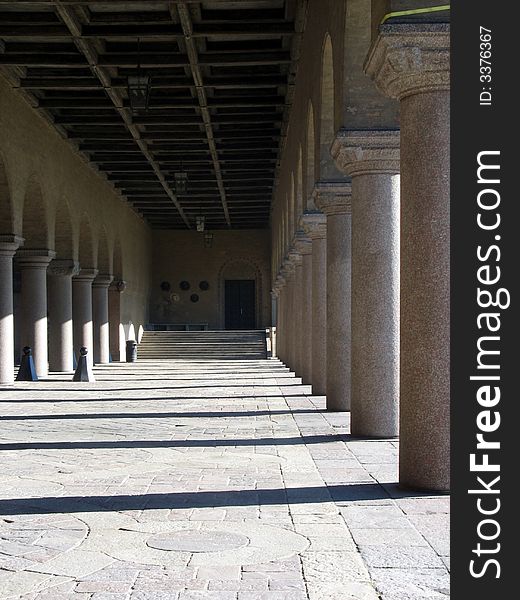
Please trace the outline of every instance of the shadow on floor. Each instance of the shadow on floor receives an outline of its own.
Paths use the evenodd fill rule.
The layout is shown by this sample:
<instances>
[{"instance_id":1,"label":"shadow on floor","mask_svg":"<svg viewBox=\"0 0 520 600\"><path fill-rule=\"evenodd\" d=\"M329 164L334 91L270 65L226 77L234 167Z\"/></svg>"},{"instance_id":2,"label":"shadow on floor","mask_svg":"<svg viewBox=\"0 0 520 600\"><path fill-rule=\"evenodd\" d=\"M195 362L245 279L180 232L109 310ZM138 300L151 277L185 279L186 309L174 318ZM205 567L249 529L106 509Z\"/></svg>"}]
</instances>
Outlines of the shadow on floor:
<instances>
[{"instance_id":1,"label":"shadow on floor","mask_svg":"<svg viewBox=\"0 0 520 600\"><path fill-rule=\"evenodd\" d=\"M334 502L342 503L393 498L392 485L385 488L375 483L336 485L317 487L288 488L284 489L182 492L154 494L112 496L70 497L50 497L4 500L0 500L0 515L24 515L28 514L71 513L113 511L161 509L216 508L274 505L324 503ZM400 490L398 496L402 498L431 497L431 494ZM396 489L398 484L392 484Z\"/></svg>"},{"instance_id":2,"label":"shadow on floor","mask_svg":"<svg viewBox=\"0 0 520 600\"><path fill-rule=\"evenodd\" d=\"M223 411L210 412L206 411L196 412L131 412L125 413L65 414L33 415L0 415L0 421L54 420L114 419L147 418L210 418L221 417L221 418L271 416L299 414L319 414L327 412L314 409L296 409L291 411L291 410ZM27 400L23 400L22 402L30 402ZM152 398L152 400L157 400L157 398Z\"/></svg>"},{"instance_id":3,"label":"shadow on floor","mask_svg":"<svg viewBox=\"0 0 520 600\"><path fill-rule=\"evenodd\" d=\"M0 444L0 450L35 450L58 449L100 449L123 448L171 448L210 447L275 446L283 446L315 444L326 444L337 442L361 441L364 439L372 441L378 441L371 438L354 438L349 435L336 435L325 435L303 436L287 438L269 437L271 438L245 439L237 438L221 439L165 440L145 440L89 441L17 442Z\"/></svg>"}]
</instances>

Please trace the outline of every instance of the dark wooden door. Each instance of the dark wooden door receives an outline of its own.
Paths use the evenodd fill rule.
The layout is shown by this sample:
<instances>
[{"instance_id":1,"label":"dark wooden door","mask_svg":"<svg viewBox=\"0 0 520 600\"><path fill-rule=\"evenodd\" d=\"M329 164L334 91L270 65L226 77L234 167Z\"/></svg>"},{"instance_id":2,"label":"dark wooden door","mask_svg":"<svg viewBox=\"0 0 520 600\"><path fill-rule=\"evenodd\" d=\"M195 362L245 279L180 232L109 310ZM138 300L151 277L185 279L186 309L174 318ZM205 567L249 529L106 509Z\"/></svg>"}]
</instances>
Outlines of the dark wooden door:
<instances>
[{"instance_id":1,"label":"dark wooden door","mask_svg":"<svg viewBox=\"0 0 520 600\"><path fill-rule=\"evenodd\" d=\"M255 280L225 280L225 328L229 330L254 329L256 325L255 302Z\"/></svg>"}]
</instances>

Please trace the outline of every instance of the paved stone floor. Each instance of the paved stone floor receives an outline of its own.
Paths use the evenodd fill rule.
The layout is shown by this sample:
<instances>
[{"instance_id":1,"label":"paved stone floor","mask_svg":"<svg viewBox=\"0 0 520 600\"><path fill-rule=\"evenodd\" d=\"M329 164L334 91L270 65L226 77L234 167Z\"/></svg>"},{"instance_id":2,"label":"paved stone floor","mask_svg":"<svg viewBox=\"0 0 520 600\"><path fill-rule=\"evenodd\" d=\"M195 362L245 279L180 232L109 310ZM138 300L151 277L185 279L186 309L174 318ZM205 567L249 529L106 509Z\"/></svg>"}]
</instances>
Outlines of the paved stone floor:
<instances>
[{"instance_id":1,"label":"paved stone floor","mask_svg":"<svg viewBox=\"0 0 520 600\"><path fill-rule=\"evenodd\" d=\"M68 376L54 375L37 383L18 383L0 388L0 599L47 600L82 599L99 600L393 600L446 599L449 595L448 555L449 498L402 492L397 487L397 441L349 439L347 413L324 413L324 398L310 396L310 390L275 360L186 363L180 361L111 365L95 369L96 384L73 384Z\"/></svg>"}]
</instances>

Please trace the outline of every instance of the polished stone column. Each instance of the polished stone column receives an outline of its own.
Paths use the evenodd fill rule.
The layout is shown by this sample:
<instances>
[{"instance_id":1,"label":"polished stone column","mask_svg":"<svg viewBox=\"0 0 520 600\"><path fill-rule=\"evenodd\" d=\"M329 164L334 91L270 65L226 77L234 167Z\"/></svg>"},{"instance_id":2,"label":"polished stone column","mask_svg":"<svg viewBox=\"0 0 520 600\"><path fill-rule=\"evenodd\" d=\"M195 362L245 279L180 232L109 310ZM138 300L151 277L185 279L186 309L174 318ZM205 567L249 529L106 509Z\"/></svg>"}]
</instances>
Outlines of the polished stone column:
<instances>
[{"instance_id":1,"label":"polished stone column","mask_svg":"<svg viewBox=\"0 0 520 600\"><path fill-rule=\"evenodd\" d=\"M48 334L47 311L47 269L50 262L55 256L55 252L45 249L39 249L21 248L15 256L21 272L21 339L22 345L31 347L37 377L44 377L48 375Z\"/></svg>"},{"instance_id":2,"label":"polished stone column","mask_svg":"<svg viewBox=\"0 0 520 600\"><path fill-rule=\"evenodd\" d=\"M314 395L325 395L327 382L326 370L327 360L327 296L327 275L326 271L327 267L326 238L327 240L326 216L321 213L307 213L302 227L311 240L312 246L312 389Z\"/></svg>"},{"instance_id":3,"label":"polished stone column","mask_svg":"<svg viewBox=\"0 0 520 600\"><path fill-rule=\"evenodd\" d=\"M355 436L390 438L398 435L399 407L399 221L400 201L399 190L399 131L359 131L341 130L331 149L338 168L352 177L352 370L351 433Z\"/></svg>"},{"instance_id":4,"label":"polished stone column","mask_svg":"<svg viewBox=\"0 0 520 600\"><path fill-rule=\"evenodd\" d=\"M97 364L108 364L110 360L109 325L108 306L108 289L113 279L113 275L101 274L96 276L92 284L92 300L93 322L94 362Z\"/></svg>"},{"instance_id":5,"label":"polished stone column","mask_svg":"<svg viewBox=\"0 0 520 600\"><path fill-rule=\"evenodd\" d=\"M79 359L79 349L84 345L88 350L87 359L92 365L93 361L93 326L92 303L92 283L98 273L97 269L81 269L78 274L74 276L72 280L73 298L73 322L74 352Z\"/></svg>"},{"instance_id":6,"label":"polished stone column","mask_svg":"<svg viewBox=\"0 0 520 600\"><path fill-rule=\"evenodd\" d=\"M270 294L271 298L271 357L275 358L278 355L277 350L278 321L279 299L279 293L277 287L273 287Z\"/></svg>"},{"instance_id":7,"label":"polished stone column","mask_svg":"<svg viewBox=\"0 0 520 600\"><path fill-rule=\"evenodd\" d=\"M48 278L47 283L49 322L49 367L51 371L60 371L69 372L73 370L73 354L74 350L73 343L72 300L72 276L79 272L79 265L76 261L56 259L51 262L47 271Z\"/></svg>"},{"instance_id":8,"label":"polished stone column","mask_svg":"<svg viewBox=\"0 0 520 600\"><path fill-rule=\"evenodd\" d=\"M121 295L126 288L126 281L118 279L111 283L108 290L108 305L109 333L110 353L113 361L125 361L125 346L124 332L121 331Z\"/></svg>"},{"instance_id":9,"label":"polished stone column","mask_svg":"<svg viewBox=\"0 0 520 600\"><path fill-rule=\"evenodd\" d=\"M383 25L369 53L365 69L383 93L400 100L401 160L401 303L400 394L401 407L400 428L400 481L403 486L424 489L448 490L450 470L449 418L450 414L450 312L449 308L450 276L450 210L449 84L450 80L449 24Z\"/></svg>"},{"instance_id":10,"label":"polished stone column","mask_svg":"<svg viewBox=\"0 0 520 600\"><path fill-rule=\"evenodd\" d=\"M327 221L327 391L327 409L334 411L350 411L351 371L351 205L351 189L350 182L321 182L315 186L314 199L316 206L326 215Z\"/></svg>"},{"instance_id":11,"label":"polished stone column","mask_svg":"<svg viewBox=\"0 0 520 600\"><path fill-rule=\"evenodd\" d=\"M23 238L9 234L7 235L0 235L0 384L11 383L14 381L14 329L13 306L13 257L20 245L23 245Z\"/></svg>"},{"instance_id":12,"label":"polished stone column","mask_svg":"<svg viewBox=\"0 0 520 600\"><path fill-rule=\"evenodd\" d=\"M304 232L303 227L305 220L304 215L300 220L300 231L295 243L295 247L302 259L302 270L301 293L300 304L301 302L301 326L299 364L301 372L301 376L304 384L312 384L312 241L308 235Z\"/></svg>"},{"instance_id":13,"label":"polished stone column","mask_svg":"<svg viewBox=\"0 0 520 600\"><path fill-rule=\"evenodd\" d=\"M277 283L279 291L278 308L278 319L277 336L278 340L277 344L278 356L282 362L286 363L286 286L286 282L280 271L277 277Z\"/></svg>"},{"instance_id":14,"label":"polished stone column","mask_svg":"<svg viewBox=\"0 0 520 600\"><path fill-rule=\"evenodd\" d=\"M286 281L287 299L285 312L286 332L286 358L285 362L290 369L294 371L294 359L295 355L294 350L294 331L295 327L294 314L294 290L295 268L293 263L287 258L285 259L283 270L284 277Z\"/></svg>"},{"instance_id":15,"label":"polished stone column","mask_svg":"<svg viewBox=\"0 0 520 600\"><path fill-rule=\"evenodd\" d=\"M301 333L302 323L301 288L302 288L302 257L294 248L294 243L293 248L289 253L289 259L293 266L291 312L291 359L292 359L291 368L297 376L301 376L300 356L302 331Z\"/></svg>"}]
</instances>

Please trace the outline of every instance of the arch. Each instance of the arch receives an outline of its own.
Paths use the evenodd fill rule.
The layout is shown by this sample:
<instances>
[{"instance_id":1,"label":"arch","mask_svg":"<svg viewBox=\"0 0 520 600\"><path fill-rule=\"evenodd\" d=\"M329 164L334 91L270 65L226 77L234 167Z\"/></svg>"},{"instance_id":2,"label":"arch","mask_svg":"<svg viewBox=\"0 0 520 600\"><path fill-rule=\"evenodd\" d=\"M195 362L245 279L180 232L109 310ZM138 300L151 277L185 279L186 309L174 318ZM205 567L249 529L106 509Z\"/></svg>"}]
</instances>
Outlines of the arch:
<instances>
[{"instance_id":1,"label":"arch","mask_svg":"<svg viewBox=\"0 0 520 600\"><path fill-rule=\"evenodd\" d=\"M91 225L87 215L85 214L81 220L79 232L79 240L78 257L81 269L95 269L97 264L97 257L95 253L93 234Z\"/></svg>"},{"instance_id":2,"label":"arch","mask_svg":"<svg viewBox=\"0 0 520 600\"><path fill-rule=\"evenodd\" d=\"M99 273L104 275L108 275L112 274L112 254L107 235L105 228L101 227L99 231L98 238L97 266Z\"/></svg>"},{"instance_id":3,"label":"arch","mask_svg":"<svg viewBox=\"0 0 520 600\"><path fill-rule=\"evenodd\" d=\"M256 296L255 301L255 327L259 326L263 319L262 310L263 286L263 280L260 266L252 259L242 258L233 258L229 259L222 264L219 270L218 277L219 297L219 305L218 310L220 326L223 330L225 327L225 279L255 279L255 292Z\"/></svg>"},{"instance_id":4,"label":"arch","mask_svg":"<svg viewBox=\"0 0 520 600\"><path fill-rule=\"evenodd\" d=\"M306 210L314 210L316 209L312 195L316 180L316 176L315 167L316 163L315 158L316 151L315 142L315 127L314 108L311 100L309 101L307 123L306 150L305 173L305 186Z\"/></svg>"},{"instance_id":5,"label":"arch","mask_svg":"<svg viewBox=\"0 0 520 600\"><path fill-rule=\"evenodd\" d=\"M48 208L43 195L41 186L37 178L34 175L29 178L26 189L23 206L22 227L22 234L25 239L25 248L52 249L49 238L48 213Z\"/></svg>"},{"instance_id":6,"label":"arch","mask_svg":"<svg viewBox=\"0 0 520 600\"><path fill-rule=\"evenodd\" d=\"M7 169L5 163L1 154L0 155L0 234L4 234L13 233L13 221L12 206L9 181L7 174Z\"/></svg>"},{"instance_id":7,"label":"arch","mask_svg":"<svg viewBox=\"0 0 520 600\"><path fill-rule=\"evenodd\" d=\"M61 199L56 206L54 222L54 248L56 252L56 257L60 259L71 259L74 255L74 235L70 209L68 202L64 199Z\"/></svg>"},{"instance_id":8,"label":"arch","mask_svg":"<svg viewBox=\"0 0 520 600\"><path fill-rule=\"evenodd\" d=\"M319 174L322 179L335 174L336 170L330 154L330 147L334 139L335 131L335 104L334 100L335 96L333 50L330 34L326 33L324 41L322 56L321 89L320 115L319 122L320 158L320 165Z\"/></svg>"}]
</instances>

